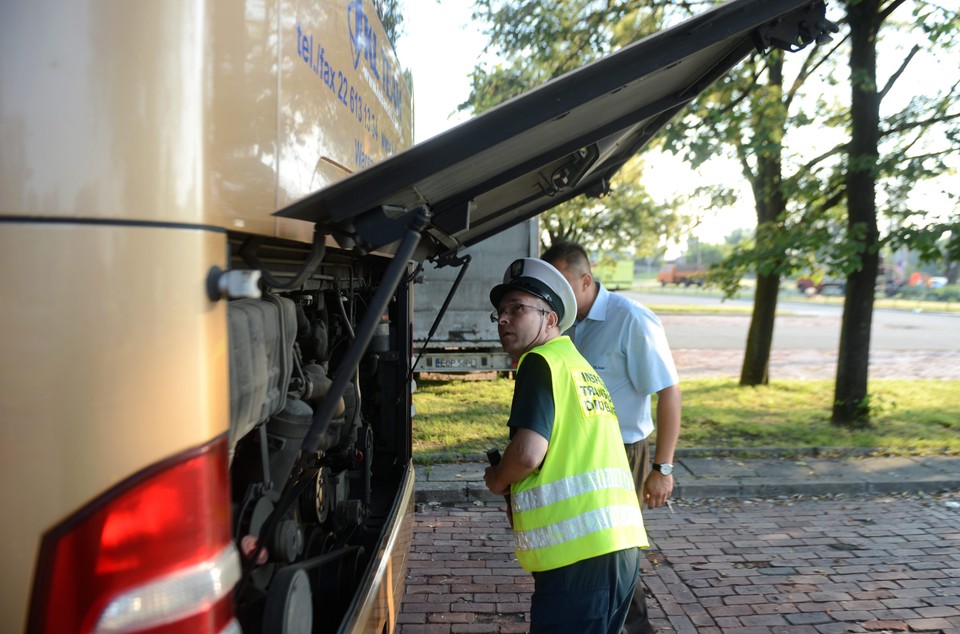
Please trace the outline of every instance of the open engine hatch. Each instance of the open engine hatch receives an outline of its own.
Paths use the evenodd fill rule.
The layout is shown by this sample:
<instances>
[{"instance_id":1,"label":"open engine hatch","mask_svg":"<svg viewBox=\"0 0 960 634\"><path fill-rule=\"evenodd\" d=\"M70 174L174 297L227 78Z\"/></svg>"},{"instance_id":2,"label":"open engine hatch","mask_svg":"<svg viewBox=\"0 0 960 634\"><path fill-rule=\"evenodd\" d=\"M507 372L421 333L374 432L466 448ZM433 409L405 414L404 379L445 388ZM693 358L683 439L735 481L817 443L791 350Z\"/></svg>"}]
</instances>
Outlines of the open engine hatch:
<instances>
[{"instance_id":1,"label":"open engine hatch","mask_svg":"<svg viewBox=\"0 0 960 634\"><path fill-rule=\"evenodd\" d=\"M610 178L692 99L752 51L765 52L775 47L790 50L802 48L836 27L826 20L824 2L805 0L733 0L678 25L638 41L606 57L568 73L369 168L356 173L277 212L281 216L316 222L338 238L373 249L394 243L396 237L381 227L415 207L426 206L433 216L416 255L420 258L457 251L582 193L598 195L606 191Z\"/></svg>"}]
</instances>

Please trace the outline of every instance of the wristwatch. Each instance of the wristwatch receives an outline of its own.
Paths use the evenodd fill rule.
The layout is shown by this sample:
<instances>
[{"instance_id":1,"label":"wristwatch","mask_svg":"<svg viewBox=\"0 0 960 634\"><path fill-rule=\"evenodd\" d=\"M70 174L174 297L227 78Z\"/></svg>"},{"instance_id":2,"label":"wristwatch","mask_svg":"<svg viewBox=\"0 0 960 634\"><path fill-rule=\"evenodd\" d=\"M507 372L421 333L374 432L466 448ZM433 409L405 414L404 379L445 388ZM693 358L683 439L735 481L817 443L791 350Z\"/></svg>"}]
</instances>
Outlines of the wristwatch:
<instances>
[{"instance_id":1,"label":"wristwatch","mask_svg":"<svg viewBox=\"0 0 960 634\"><path fill-rule=\"evenodd\" d=\"M662 475L667 476L672 474L673 468L673 464L669 463L655 463L651 465L653 470L659 471Z\"/></svg>"}]
</instances>

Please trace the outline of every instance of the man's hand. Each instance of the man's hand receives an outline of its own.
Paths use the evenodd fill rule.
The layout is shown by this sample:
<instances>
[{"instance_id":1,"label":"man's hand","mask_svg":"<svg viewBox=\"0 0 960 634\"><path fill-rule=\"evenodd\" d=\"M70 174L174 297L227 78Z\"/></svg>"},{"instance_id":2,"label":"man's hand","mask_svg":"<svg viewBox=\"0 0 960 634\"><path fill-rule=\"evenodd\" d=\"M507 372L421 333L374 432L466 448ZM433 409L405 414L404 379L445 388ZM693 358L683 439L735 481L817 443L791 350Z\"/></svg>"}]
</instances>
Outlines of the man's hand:
<instances>
[{"instance_id":1,"label":"man's hand","mask_svg":"<svg viewBox=\"0 0 960 634\"><path fill-rule=\"evenodd\" d=\"M550 442L538 433L528 429L519 429L504 450L502 458L498 464L487 467L484 473L484 480L487 487L493 494L509 496L511 484L519 481L535 471L538 466L543 462ZM507 514L511 529L513 526L511 500L507 500Z\"/></svg>"},{"instance_id":2,"label":"man's hand","mask_svg":"<svg viewBox=\"0 0 960 634\"><path fill-rule=\"evenodd\" d=\"M510 483L503 484L498 482L499 470L500 472L499 464L486 467L484 475L484 480L486 485L491 492L497 495L505 495L510 493Z\"/></svg>"},{"instance_id":3,"label":"man's hand","mask_svg":"<svg viewBox=\"0 0 960 634\"><path fill-rule=\"evenodd\" d=\"M672 475L665 476L656 470L650 472L645 481L644 486L644 501L648 508L653 509L657 508L666 504L672 492L674 483Z\"/></svg>"},{"instance_id":4,"label":"man's hand","mask_svg":"<svg viewBox=\"0 0 960 634\"><path fill-rule=\"evenodd\" d=\"M486 468L484 475L484 480L486 485L491 492L500 495L504 495L506 499L506 513L509 526L513 528L512 506L510 496L510 484L506 485L506 487L500 490L497 484L497 474L493 472L497 471L497 465L493 465Z\"/></svg>"},{"instance_id":5,"label":"man's hand","mask_svg":"<svg viewBox=\"0 0 960 634\"><path fill-rule=\"evenodd\" d=\"M504 495L510 493L510 485L521 480L534 472L544 459L549 445L548 441L538 433L527 429L519 429L504 450L501 460L498 464L487 467L484 474L484 481L490 491L498 495Z\"/></svg>"}]
</instances>

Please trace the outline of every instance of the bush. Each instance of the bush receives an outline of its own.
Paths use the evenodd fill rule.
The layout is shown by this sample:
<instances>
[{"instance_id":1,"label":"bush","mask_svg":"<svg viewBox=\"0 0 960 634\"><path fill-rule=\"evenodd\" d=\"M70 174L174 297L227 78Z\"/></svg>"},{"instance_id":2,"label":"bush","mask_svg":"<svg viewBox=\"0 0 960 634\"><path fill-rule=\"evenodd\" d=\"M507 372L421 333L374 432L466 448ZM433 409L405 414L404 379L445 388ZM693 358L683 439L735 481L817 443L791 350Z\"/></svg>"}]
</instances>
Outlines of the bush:
<instances>
[{"instance_id":1,"label":"bush","mask_svg":"<svg viewBox=\"0 0 960 634\"><path fill-rule=\"evenodd\" d=\"M897 298L913 300L939 301L948 302L960 302L960 286L956 285L951 285L938 288L931 288L924 286L902 286L898 291L896 295Z\"/></svg>"}]
</instances>

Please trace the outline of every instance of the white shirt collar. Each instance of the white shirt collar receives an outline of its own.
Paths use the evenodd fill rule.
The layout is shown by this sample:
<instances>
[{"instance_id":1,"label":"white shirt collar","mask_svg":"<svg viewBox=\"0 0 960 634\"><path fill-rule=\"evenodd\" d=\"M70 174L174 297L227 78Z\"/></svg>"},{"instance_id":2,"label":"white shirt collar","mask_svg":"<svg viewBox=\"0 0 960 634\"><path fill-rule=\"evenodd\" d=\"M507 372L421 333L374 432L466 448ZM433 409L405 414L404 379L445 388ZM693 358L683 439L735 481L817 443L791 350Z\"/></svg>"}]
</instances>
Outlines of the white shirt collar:
<instances>
[{"instance_id":1,"label":"white shirt collar","mask_svg":"<svg viewBox=\"0 0 960 634\"><path fill-rule=\"evenodd\" d=\"M598 293L590 310L586 318L592 320L601 321L605 320L610 293L601 283L596 282L598 289Z\"/></svg>"}]
</instances>

